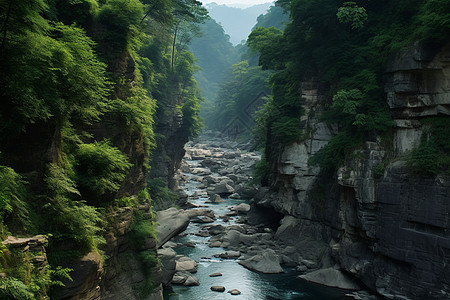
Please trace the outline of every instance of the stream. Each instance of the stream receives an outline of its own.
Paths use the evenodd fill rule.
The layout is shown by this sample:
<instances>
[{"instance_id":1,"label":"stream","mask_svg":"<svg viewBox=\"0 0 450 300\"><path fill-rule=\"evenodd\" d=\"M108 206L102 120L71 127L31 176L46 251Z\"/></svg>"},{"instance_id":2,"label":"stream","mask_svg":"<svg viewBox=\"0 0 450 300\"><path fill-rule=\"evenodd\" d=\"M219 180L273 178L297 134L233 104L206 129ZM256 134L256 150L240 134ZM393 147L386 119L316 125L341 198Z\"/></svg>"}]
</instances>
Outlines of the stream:
<instances>
[{"instance_id":1,"label":"stream","mask_svg":"<svg viewBox=\"0 0 450 300\"><path fill-rule=\"evenodd\" d=\"M197 272L192 274L199 279L200 285L187 287L173 284L164 290L164 299L208 300L213 299L247 299L251 300L268 299L306 299L311 300L340 299L350 299L345 297L346 291L326 287L310 283L297 277L300 273L294 268L283 268L284 273L274 274L266 274L252 271L237 263L238 259L223 259L214 257L214 255L229 250L221 247L212 247L208 246L211 236L196 235L205 227L219 224L223 226L240 225L239 216L231 216L226 222L218 216L223 216L230 212L230 207L247 202L240 199L232 199L228 197L222 197L223 202L211 203L206 192L198 187L202 176L184 172L184 181L181 186L188 195L198 195L198 197L190 197L189 201L195 205L212 210L216 217L213 223L206 224L190 222L188 228L181 234L170 240L178 245L172 248L179 255L184 255L198 262ZM186 160L189 169L199 168L199 160ZM225 292L216 292L211 290L210 286L225 286ZM232 295L226 292L233 289L240 290L241 295ZM213 273L222 273L221 277L209 277ZM211 176L220 176L218 173L212 172Z\"/></svg>"}]
</instances>

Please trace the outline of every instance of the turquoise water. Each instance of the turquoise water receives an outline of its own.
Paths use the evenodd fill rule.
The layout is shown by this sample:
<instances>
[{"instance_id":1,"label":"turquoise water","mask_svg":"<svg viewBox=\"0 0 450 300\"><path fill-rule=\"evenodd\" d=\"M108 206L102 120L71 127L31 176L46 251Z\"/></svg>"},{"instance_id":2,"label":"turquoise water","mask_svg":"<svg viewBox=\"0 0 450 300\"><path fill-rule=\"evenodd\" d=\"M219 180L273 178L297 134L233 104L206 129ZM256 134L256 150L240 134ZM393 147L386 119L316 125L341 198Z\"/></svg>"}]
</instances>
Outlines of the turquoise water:
<instances>
[{"instance_id":1,"label":"turquoise water","mask_svg":"<svg viewBox=\"0 0 450 300\"><path fill-rule=\"evenodd\" d=\"M208 243L209 237L194 236L206 224L199 224L191 223L184 233L171 240L177 243L195 242L196 246L192 247L181 245L173 249L178 253L187 256L198 262L198 272L194 274L200 280L200 286L187 287L174 285L171 289L165 290L164 299L197 300L224 299L250 300L269 299L303 299L307 300L348 299L344 297L345 291L328 288L309 283L296 277L299 273L294 269L287 269L281 274L264 274L251 271L241 266L234 260L215 258L213 255L227 250L222 248L209 248ZM230 199L224 198L224 202L216 204L205 204L206 198L190 201L199 205L205 205L212 209L217 217L229 212L229 207L244 202L243 200ZM196 186L200 183L193 181L188 181L183 187L189 195L198 190ZM209 290L212 285L224 286L227 290L222 293ZM226 224L219 218L214 224L230 225L236 223L236 217ZM242 293L236 296L225 292L232 289L238 289ZM210 277L208 275L216 272L223 273L221 277ZM188 175L190 179L196 178Z\"/></svg>"}]
</instances>

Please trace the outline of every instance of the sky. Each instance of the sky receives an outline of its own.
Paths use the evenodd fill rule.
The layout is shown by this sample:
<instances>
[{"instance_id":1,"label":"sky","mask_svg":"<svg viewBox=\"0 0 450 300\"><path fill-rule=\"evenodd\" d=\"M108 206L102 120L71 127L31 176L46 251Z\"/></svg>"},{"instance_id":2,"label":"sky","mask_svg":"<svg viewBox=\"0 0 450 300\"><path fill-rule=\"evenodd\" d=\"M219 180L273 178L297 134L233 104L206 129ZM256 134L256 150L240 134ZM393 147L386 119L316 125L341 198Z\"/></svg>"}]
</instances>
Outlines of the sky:
<instances>
[{"instance_id":1,"label":"sky","mask_svg":"<svg viewBox=\"0 0 450 300\"><path fill-rule=\"evenodd\" d=\"M258 4L273 2L273 0L200 0L202 3L207 4L215 2L215 3L220 4L224 4L231 7L235 7L244 8L252 6Z\"/></svg>"}]
</instances>

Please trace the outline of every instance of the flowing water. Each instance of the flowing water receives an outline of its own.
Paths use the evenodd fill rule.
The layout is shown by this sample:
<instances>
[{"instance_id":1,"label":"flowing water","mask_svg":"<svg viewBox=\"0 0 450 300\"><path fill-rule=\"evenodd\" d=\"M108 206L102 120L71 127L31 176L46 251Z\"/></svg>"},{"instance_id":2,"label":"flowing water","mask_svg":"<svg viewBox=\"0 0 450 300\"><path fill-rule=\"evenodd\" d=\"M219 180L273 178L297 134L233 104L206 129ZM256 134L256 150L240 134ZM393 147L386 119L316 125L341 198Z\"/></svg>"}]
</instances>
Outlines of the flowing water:
<instances>
[{"instance_id":1,"label":"flowing water","mask_svg":"<svg viewBox=\"0 0 450 300\"><path fill-rule=\"evenodd\" d=\"M209 238L195 235L205 224L191 223L184 233L171 240L182 245L172 248L179 254L187 256L198 262L198 271L194 275L200 280L200 285L188 287L173 285L171 289L165 290L164 299L202 300L219 299L255 300L266 299L303 299L307 300L346 299L344 291L316 285L297 278L298 272L294 269L285 269L285 273L277 274L264 274L251 271L238 264L236 260L215 258L213 255L227 250L223 248L209 248L208 243ZM229 207L245 202L241 200L225 198L223 203L204 203L209 199L200 197L196 200L191 200L193 204L206 206L213 211L216 217L224 215L229 211ZM201 191L195 187L200 183L194 180L195 176L186 173L188 179L183 187L186 193L190 195ZM219 218L212 224L221 224L225 226L235 224L237 218L233 219L226 223ZM227 290L222 293L211 291L210 286L224 286ZM232 295L226 291L237 288L241 293L240 295ZM208 275L216 272L223 273L221 277L210 277ZM195 247L184 246L188 242L195 242ZM187 162L192 165L197 163L193 161Z\"/></svg>"}]
</instances>

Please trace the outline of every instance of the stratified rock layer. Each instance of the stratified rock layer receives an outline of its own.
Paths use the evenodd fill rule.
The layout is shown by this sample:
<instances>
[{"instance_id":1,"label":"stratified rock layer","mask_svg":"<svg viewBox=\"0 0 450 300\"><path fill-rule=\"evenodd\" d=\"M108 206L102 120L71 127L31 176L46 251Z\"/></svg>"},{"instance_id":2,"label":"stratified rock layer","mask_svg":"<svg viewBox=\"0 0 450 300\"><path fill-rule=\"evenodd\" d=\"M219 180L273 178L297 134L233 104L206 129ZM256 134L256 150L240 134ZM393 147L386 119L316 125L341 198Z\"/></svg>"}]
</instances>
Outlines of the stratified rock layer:
<instances>
[{"instance_id":1,"label":"stratified rock layer","mask_svg":"<svg viewBox=\"0 0 450 300\"><path fill-rule=\"evenodd\" d=\"M396 125L392 142L394 147L388 164L381 175L379 166L386 164L387 152L377 140L366 142L336 174L330 174L308 165L309 158L328 142L336 132L335 128L320 122L317 117L323 109L326 90L315 78L302 83L302 96L305 100L304 132L309 132L309 139L286 146L279 159L278 172L271 190L254 198L251 213L257 208L272 209L285 215L276 234L277 239L293 245L293 249L286 248L287 256L299 265L298 269L306 273L318 268L325 269L338 265L345 273L357 278L373 291L389 299L450 299L450 180L440 175L431 181L410 176L401 157L419 144L423 131L420 119L425 116L450 116L450 45L440 48L417 43L410 50L393 57L388 63L385 76L387 99Z\"/></svg>"}]
</instances>

